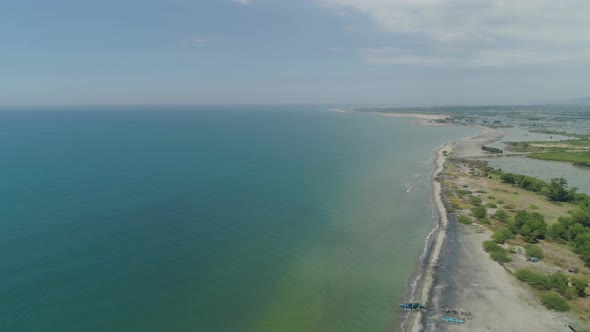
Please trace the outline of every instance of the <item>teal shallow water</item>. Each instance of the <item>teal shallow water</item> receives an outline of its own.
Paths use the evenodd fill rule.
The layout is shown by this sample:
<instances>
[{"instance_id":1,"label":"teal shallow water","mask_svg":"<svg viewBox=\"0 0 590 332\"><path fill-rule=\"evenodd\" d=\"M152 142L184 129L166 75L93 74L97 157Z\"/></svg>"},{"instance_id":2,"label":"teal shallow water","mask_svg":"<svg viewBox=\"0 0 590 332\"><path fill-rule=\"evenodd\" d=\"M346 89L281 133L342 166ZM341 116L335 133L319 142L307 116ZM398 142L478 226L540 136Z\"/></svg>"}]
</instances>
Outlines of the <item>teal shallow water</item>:
<instances>
[{"instance_id":1,"label":"teal shallow water","mask_svg":"<svg viewBox=\"0 0 590 332\"><path fill-rule=\"evenodd\" d=\"M178 107L164 108L5 110L0 113L0 148L2 152L0 198L0 331L390 331L400 325L396 307L403 295L406 282L416 265L426 235L433 226L429 180L433 150L446 141L476 133L475 129L408 125L408 120L371 114L330 112L282 107Z\"/></svg>"}]
</instances>

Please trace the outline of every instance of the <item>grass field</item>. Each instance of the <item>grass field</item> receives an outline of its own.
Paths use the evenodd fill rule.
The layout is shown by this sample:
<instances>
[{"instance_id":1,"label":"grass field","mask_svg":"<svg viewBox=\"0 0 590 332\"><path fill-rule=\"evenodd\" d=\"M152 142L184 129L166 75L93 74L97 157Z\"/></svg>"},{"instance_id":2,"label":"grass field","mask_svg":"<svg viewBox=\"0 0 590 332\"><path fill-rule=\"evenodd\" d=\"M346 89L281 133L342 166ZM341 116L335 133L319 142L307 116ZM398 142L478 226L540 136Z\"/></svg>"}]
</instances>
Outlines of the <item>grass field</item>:
<instances>
[{"instance_id":1,"label":"grass field","mask_svg":"<svg viewBox=\"0 0 590 332\"><path fill-rule=\"evenodd\" d=\"M532 153L527 156L531 158L545 160L571 162L575 164L578 163L590 163L590 151L562 151L560 152L533 153Z\"/></svg>"}]
</instances>

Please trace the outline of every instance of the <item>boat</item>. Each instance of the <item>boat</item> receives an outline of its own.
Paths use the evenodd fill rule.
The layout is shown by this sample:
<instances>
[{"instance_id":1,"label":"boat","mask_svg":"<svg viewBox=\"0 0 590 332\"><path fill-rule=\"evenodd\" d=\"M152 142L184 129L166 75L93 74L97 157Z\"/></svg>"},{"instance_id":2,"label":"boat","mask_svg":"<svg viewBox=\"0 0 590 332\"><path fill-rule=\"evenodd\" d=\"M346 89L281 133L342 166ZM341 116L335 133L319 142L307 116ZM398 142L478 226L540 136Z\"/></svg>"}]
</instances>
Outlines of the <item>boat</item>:
<instances>
[{"instance_id":1,"label":"boat","mask_svg":"<svg viewBox=\"0 0 590 332\"><path fill-rule=\"evenodd\" d=\"M399 304L399 307L403 309L410 310L414 310L418 309L422 310L427 308L426 307L425 305L418 302L407 302L409 303L405 303Z\"/></svg>"},{"instance_id":2,"label":"boat","mask_svg":"<svg viewBox=\"0 0 590 332\"><path fill-rule=\"evenodd\" d=\"M445 321L446 322L456 324L461 324L465 323L465 320L453 317L446 317L446 316L441 319Z\"/></svg>"}]
</instances>

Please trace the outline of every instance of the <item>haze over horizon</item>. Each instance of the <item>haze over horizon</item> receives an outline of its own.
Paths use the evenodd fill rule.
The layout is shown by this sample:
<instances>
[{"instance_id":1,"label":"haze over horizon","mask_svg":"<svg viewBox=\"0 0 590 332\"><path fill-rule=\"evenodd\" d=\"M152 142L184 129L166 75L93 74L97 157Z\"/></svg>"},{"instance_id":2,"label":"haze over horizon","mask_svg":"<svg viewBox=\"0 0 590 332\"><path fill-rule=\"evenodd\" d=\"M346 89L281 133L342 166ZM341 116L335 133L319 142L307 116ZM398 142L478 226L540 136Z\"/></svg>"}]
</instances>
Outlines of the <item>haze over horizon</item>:
<instances>
[{"instance_id":1,"label":"haze over horizon","mask_svg":"<svg viewBox=\"0 0 590 332\"><path fill-rule=\"evenodd\" d=\"M59 0L51 2L9 0L0 4L5 17L0 23L4 51L0 54L3 78L0 82L0 105L157 104L223 104L292 103L301 104L438 105L535 103L589 96L587 79L590 68L590 37L590 2L579 0L552 1L450 0L306 0L283 2L273 0L173 1L150 0L146 1L128 0L79 3L71 0Z\"/></svg>"}]
</instances>

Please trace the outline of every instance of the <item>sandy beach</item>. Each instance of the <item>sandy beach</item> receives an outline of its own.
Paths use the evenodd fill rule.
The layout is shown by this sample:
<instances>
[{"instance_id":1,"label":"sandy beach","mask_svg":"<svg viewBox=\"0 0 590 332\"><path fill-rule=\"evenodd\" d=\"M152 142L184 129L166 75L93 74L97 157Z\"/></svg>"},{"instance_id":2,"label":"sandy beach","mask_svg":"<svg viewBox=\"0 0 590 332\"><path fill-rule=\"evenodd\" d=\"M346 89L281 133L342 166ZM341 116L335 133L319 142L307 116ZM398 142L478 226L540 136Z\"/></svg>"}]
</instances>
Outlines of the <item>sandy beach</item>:
<instances>
[{"instance_id":1,"label":"sandy beach","mask_svg":"<svg viewBox=\"0 0 590 332\"><path fill-rule=\"evenodd\" d=\"M446 157L442 151L461 157L482 155L487 152L481 150L481 146L498 140L506 134L502 130L480 127L482 133L477 136L447 144L436 151L435 170L433 177L433 202L439 226L430 245L425 269L414 294L415 299L426 303L429 311L412 313L402 330L407 331L534 331L538 332L551 331L570 331L565 324L563 316L549 311L539 305L527 290L519 286L517 281L499 264L489 259L488 255L483 251L482 242L490 239L491 233L475 233L472 226L458 224L454 219L455 215L447 215L444 203L441 196L441 182L435 180L442 174ZM460 311L470 311L472 315L465 324L455 325L446 323L440 318L447 316L446 307Z\"/></svg>"},{"instance_id":2,"label":"sandy beach","mask_svg":"<svg viewBox=\"0 0 590 332\"><path fill-rule=\"evenodd\" d=\"M501 129L492 128L479 126L478 128L482 131L480 135L462 140L456 141L451 143L453 154L458 157L474 157L488 155L491 153L481 150L481 146L495 142L499 140L505 136L506 132Z\"/></svg>"}]
</instances>

